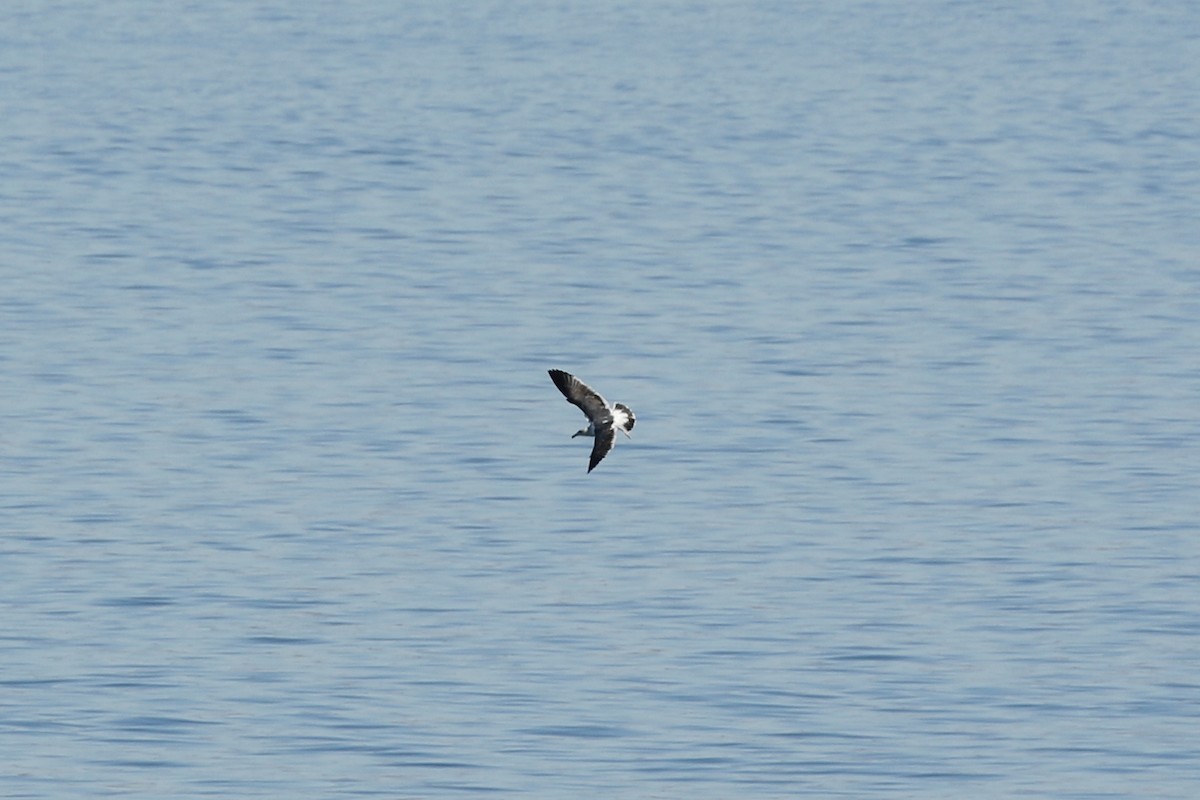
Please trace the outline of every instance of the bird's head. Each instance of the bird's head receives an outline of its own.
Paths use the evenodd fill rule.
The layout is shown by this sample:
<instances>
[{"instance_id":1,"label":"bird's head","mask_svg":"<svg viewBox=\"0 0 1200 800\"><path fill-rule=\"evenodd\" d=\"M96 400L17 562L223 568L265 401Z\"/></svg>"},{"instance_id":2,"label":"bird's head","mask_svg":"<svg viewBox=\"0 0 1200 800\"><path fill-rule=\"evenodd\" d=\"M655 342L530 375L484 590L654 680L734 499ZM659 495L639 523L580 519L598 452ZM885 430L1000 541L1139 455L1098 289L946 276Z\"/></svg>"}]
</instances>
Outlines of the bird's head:
<instances>
[{"instance_id":1,"label":"bird's head","mask_svg":"<svg viewBox=\"0 0 1200 800\"><path fill-rule=\"evenodd\" d=\"M592 431L589 427L585 427L573 434L571 438L575 438L581 436L587 436L592 435Z\"/></svg>"}]
</instances>

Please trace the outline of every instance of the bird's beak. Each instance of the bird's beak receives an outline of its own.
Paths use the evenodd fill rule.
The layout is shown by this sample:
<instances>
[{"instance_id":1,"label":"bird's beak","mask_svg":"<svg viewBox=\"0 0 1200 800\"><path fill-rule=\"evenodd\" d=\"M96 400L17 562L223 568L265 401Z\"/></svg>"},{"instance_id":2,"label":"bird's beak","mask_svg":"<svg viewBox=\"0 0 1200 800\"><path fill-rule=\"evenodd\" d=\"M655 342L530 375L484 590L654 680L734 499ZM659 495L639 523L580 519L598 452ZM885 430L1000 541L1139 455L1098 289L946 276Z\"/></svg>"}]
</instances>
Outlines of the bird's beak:
<instances>
[{"instance_id":1,"label":"bird's beak","mask_svg":"<svg viewBox=\"0 0 1200 800\"><path fill-rule=\"evenodd\" d=\"M571 438L575 438L583 434L585 432L581 431L577 431L577 432L573 434Z\"/></svg>"}]
</instances>

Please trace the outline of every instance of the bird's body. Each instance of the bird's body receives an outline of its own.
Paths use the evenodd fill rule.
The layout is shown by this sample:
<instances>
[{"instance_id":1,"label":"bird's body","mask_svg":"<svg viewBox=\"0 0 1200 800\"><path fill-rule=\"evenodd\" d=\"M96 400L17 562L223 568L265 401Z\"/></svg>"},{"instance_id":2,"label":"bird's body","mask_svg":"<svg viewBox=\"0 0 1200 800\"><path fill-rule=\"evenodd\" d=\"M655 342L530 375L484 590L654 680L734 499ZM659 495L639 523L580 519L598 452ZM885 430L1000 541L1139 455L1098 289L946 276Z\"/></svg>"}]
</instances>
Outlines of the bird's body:
<instances>
[{"instance_id":1,"label":"bird's body","mask_svg":"<svg viewBox=\"0 0 1200 800\"><path fill-rule=\"evenodd\" d=\"M636 418L632 410L620 403L610 405L604 398L573 375L560 370L549 370L549 375L567 400L581 409L589 421L587 427L576 432L572 437L583 436L594 437L594 443L589 462L588 473L592 471L614 446L616 433L618 429L628 437L635 424Z\"/></svg>"}]
</instances>

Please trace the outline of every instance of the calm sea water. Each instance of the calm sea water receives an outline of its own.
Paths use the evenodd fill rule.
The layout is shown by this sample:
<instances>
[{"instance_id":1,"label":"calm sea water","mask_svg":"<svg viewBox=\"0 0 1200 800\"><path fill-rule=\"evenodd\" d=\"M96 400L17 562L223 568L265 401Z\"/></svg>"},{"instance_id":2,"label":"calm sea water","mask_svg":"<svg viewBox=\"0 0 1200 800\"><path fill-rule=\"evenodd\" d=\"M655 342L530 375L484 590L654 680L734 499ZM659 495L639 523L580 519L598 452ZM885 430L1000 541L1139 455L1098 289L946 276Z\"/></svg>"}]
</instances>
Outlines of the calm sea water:
<instances>
[{"instance_id":1,"label":"calm sea water","mask_svg":"<svg viewBox=\"0 0 1200 800\"><path fill-rule=\"evenodd\" d=\"M1200 785L1200 223L1200 10L1192 3L499 3L118 3L10 3L0 10L0 619L0 797L599 797L1194 798ZM589 476L579 416L547 379L548 367L568 369L638 412L638 428Z\"/></svg>"}]
</instances>

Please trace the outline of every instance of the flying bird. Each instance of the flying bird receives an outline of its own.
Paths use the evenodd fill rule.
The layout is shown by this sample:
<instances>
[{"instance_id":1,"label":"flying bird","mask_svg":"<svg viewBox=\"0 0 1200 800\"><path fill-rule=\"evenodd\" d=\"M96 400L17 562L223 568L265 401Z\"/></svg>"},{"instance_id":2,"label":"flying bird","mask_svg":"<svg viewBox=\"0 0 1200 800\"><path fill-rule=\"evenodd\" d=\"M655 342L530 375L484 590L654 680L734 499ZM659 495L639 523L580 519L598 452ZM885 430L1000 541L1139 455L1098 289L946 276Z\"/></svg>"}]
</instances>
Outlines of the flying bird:
<instances>
[{"instance_id":1,"label":"flying bird","mask_svg":"<svg viewBox=\"0 0 1200 800\"><path fill-rule=\"evenodd\" d=\"M593 470L614 446L616 430L619 429L628 437L635 424L635 415L631 409L620 403L610 405L602 396L574 376L564 371L552 369L548 371L552 380L568 401L580 408L588 419L588 426L574 433L572 437L584 436L595 437L589 461L588 472Z\"/></svg>"}]
</instances>

